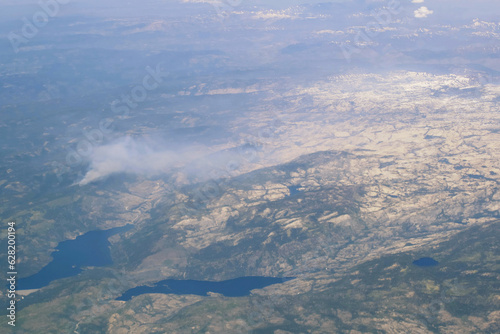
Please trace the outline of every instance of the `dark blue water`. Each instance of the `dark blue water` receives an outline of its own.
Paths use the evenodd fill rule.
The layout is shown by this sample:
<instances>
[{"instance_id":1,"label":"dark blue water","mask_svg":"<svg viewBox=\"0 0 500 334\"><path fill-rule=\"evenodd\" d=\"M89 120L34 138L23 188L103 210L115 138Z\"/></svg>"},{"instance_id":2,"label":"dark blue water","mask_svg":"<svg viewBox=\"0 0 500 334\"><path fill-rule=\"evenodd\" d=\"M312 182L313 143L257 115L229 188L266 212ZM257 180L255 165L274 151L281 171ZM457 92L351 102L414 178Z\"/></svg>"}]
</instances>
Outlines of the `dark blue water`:
<instances>
[{"instance_id":1,"label":"dark blue water","mask_svg":"<svg viewBox=\"0 0 500 334\"><path fill-rule=\"evenodd\" d=\"M127 291L120 297L117 300L127 301L136 296L147 293L152 293L175 294L179 295L190 294L204 296L209 292L219 293L227 297L239 297L249 295L251 290L256 289L263 288L267 286L288 281L295 278L291 277L278 278L272 277L248 276L250 277L242 277L224 281L209 281L187 280L179 280L169 279L161 281L152 286L141 286L133 288Z\"/></svg>"},{"instance_id":2,"label":"dark blue water","mask_svg":"<svg viewBox=\"0 0 500 334\"><path fill-rule=\"evenodd\" d=\"M92 231L80 236L73 240L64 241L59 243L55 250L51 255L53 260L40 271L32 276L19 279L17 283L18 290L29 289L37 289L46 286L51 282L58 279L65 278L78 275L82 271L82 267L91 266L99 267L104 266L111 265L112 261L109 248L110 244L108 238L113 235L131 229L133 225L125 225L127 226L104 230Z\"/></svg>"},{"instance_id":3,"label":"dark blue water","mask_svg":"<svg viewBox=\"0 0 500 334\"><path fill-rule=\"evenodd\" d=\"M439 264L439 262L429 257L424 257L417 260L413 261L413 264L419 266L424 267L435 266Z\"/></svg>"},{"instance_id":4,"label":"dark blue water","mask_svg":"<svg viewBox=\"0 0 500 334\"><path fill-rule=\"evenodd\" d=\"M290 197L296 195L300 193L301 191L297 190L300 188L300 185L296 186L289 186L288 188L290 192Z\"/></svg>"}]
</instances>

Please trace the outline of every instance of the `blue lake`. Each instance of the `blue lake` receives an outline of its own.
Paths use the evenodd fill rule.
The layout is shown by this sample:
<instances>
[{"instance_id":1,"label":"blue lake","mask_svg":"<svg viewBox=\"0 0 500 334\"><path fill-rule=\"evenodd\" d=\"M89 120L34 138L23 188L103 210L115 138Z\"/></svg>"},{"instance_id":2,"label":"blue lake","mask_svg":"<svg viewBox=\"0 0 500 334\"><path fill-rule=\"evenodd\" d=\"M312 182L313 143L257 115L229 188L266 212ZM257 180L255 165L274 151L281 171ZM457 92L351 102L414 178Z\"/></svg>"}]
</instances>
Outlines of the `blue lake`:
<instances>
[{"instance_id":1,"label":"blue lake","mask_svg":"<svg viewBox=\"0 0 500 334\"><path fill-rule=\"evenodd\" d=\"M289 192L290 190L290 194L289 196L291 197L295 195L300 194L301 191L297 189L301 188L300 187L300 185L295 185L297 186L288 186Z\"/></svg>"},{"instance_id":2,"label":"blue lake","mask_svg":"<svg viewBox=\"0 0 500 334\"><path fill-rule=\"evenodd\" d=\"M64 241L59 243L55 250L51 255L53 260L40 271L32 276L19 279L17 283L18 290L29 289L37 289L46 286L51 282L58 279L65 278L78 275L82 271L82 267L87 267L91 266L100 267L112 264L112 259L110 253L108 238L113 235L131 229L134 225L126 225L126 226L105 230L92 231L84 234L73 240Z\"/></svg>"},{"instance_id":3,"label":"blue lake","mask_svg":"<svg viewBox=\"0 0 500 334\"><path fill-rule=\"evenodd\" d=\"M413 264L419 266L424 267L435 266L439 264L439 262L429 257L424 257L417 260L413 261Z\"/></svg>"},{"instance_id":4,"label":"blue lake","mask_svg":"<svg viewBox=\"0 0 500 334\"><path fill-rule=\"evenodd\" d=\"M190 294L203 296L207 296L208 292L212 292L221 294L227 297L239 297L249 295L251 290L263 288L267 286L288 281L294 279L294 277L286 277L282 278L253 276L248 276L222 281L179 280L169 279L158 282L152 286L141 286L133 288L127 291L120 297L116 300L128 301L133 297L143 294L150 293L176 294L179 295Z\"/></svg>"}]
</instances>

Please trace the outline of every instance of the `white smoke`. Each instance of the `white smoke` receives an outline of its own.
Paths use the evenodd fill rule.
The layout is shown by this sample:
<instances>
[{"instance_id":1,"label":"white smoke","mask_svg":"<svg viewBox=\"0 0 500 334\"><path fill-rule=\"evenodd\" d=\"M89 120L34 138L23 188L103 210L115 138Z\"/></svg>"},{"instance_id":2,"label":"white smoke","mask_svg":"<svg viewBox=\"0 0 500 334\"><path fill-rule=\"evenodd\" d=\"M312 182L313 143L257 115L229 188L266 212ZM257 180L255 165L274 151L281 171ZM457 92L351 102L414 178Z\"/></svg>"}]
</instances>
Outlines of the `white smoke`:
<instances>
[{"instance_id":1,"label":"white smoke","mask_svg":"<svg viewBox=\"0 0 500 334\"><path fill-rule=\"evenodd\" d=\"M90 169L79 183L79 185L84 185L103 178L115 173L124 173L146 175L151 175L165 173L186 159L185 154L166 149L154 142L143 139L137 140L130 137L124 137L112 143L95 148L90 158Z\"/></svg>"},{"instance_id":2,"label":"white smoke","mask_svg":"<svg viewBox=\"0 0 500 334\"><path fill-rule=\"evenodd\" d=\"M156 139L124 137L117 140L112 143L95 148L89 158L89 168L83 179L76 183L82 186L103 179L115 173L124 173L147 177L165 174L175 171L176 175L180 173L193 182L199 182L205 180L228 176L233 173L243 165L258 162L259 148L246 144L235 147L224 145L218 148L192 145L181 148L161 139Z\"/></svg>"}]
</instances>

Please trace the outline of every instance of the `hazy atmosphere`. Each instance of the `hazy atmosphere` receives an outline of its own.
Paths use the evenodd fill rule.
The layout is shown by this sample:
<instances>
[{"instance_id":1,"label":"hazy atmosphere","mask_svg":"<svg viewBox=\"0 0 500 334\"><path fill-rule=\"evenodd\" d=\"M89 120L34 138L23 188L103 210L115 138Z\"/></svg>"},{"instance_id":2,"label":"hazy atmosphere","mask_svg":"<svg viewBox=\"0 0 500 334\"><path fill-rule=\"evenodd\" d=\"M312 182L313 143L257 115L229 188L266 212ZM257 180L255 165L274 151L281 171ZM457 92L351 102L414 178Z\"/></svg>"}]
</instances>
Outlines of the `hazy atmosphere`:
<instances>
[{"instance_id":1,"label":"hazy atmosphere","mask_svg":"<svg viewBox=\"0 0 500 334\"><path fill-rule=\"evenodd\" d=\"M0 297L4 307L0 333L269 333L500 333L500 255L498 244L500 221L500 84L500 2L491 0L340 0L336 1L184 0L105 1L61 0L21 1L3 0L0 15L0 130L1 136L0 189L2 277L8 281Z\"/></svg>"}]
</instances>

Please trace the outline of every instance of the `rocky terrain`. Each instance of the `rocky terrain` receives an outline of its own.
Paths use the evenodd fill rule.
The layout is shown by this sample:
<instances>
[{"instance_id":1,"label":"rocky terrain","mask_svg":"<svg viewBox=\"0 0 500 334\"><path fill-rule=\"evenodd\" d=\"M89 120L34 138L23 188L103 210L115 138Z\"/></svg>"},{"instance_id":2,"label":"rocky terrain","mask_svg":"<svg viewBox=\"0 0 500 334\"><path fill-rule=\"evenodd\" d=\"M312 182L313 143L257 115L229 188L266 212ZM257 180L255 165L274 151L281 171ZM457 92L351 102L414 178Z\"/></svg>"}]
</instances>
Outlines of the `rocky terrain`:
<instances>
[{"instance_id":1,"label":"rocky terrain","mask_svg":"<svg viewBox=\"0 0 500 334\"><path fill-rule=\"evenodd\" d=\"M12 333L352 333L499 333L500 316L498 231L500 218L500 95L498 53L499 24L494 14L470 18L481 6L463 12L464 1L455 1L451 9L443 2L432 4L434 15L423 21L420 1L406 2L397 9L382 1L310 3L278 9L277 5L227 2L222 10L212 1L181 1L150 15L110 14L106 7L98 14L65 14L51 19L50 25L12 55L10 46L0 49L0 99L2 142L0 177L0 212L5 221L17 221L17 265L22 278L37 273L48 264L57 245L91 231L133 225L132 229L109 238L113 266L87 267L79 275L56 280L41 289L20 292L18 296L18 324ZM292 277L296 279L252 291L250 296L229 298L212 292L208 295L143 294L125 302L116 299L130 288L153 284L164 279L225 280L245 276ZM434 257L440 264L423 268L412 263L420 257ZM148 78L159 84L146 92ZM133 95L142 89L147 93L143 100ZM69 13L78 13L79 8L68 6ZM451 24L447 11L457 16Z\"/></svg>"}]
</instances>

